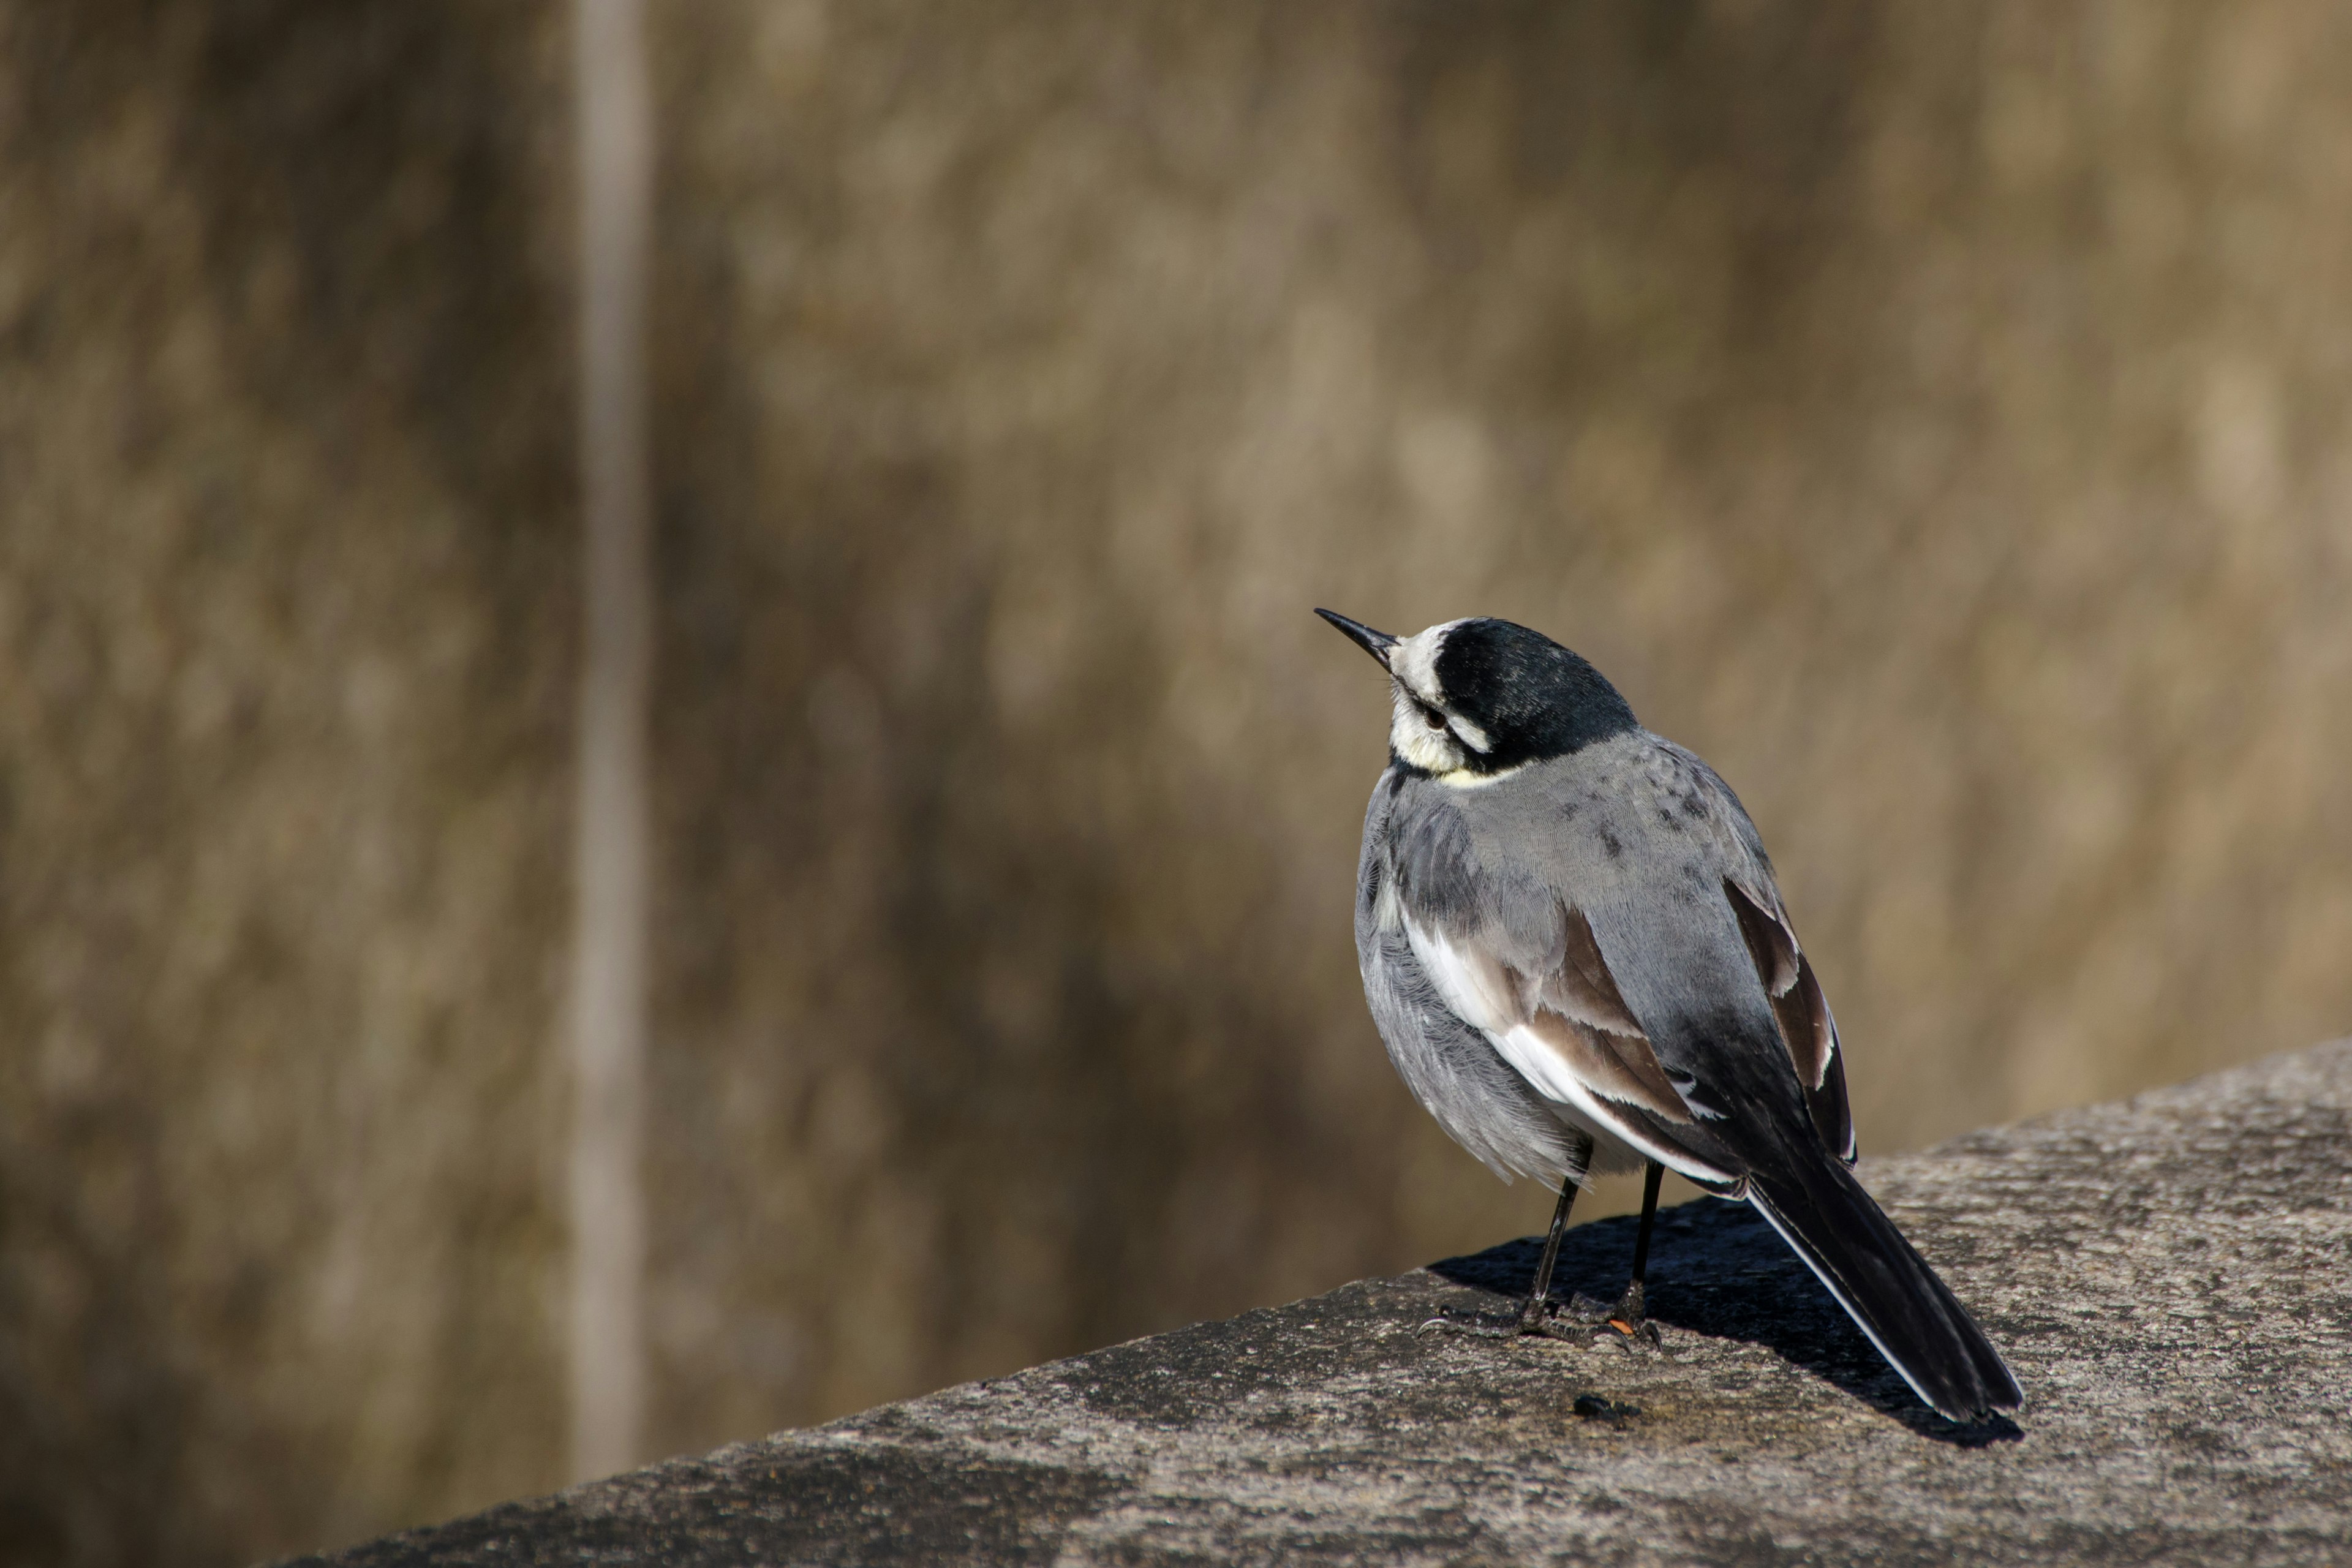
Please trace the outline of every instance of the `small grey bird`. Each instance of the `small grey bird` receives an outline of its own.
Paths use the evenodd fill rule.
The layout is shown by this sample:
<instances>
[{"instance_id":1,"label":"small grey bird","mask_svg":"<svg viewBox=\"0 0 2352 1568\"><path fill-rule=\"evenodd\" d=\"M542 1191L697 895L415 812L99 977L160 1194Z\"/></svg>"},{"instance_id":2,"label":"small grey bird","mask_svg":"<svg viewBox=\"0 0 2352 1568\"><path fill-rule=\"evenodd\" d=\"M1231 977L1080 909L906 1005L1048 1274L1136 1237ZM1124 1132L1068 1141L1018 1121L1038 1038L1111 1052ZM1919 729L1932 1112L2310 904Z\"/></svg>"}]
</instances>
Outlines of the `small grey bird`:
<instances>
[{"instance_id":1,"label":"small grey bird","mask_svg":"<svg viewBox=\"0 0 2352 1568\"><path fill-rule=\"evenodd\" d=\"M1643 1316L1646 1259L1663 1166L1722 1197L1748 1201L1792 1247L1920 1398L1948 1419L1967 1423L2022 1404L2017 1382L1968 1312L1859 1184L1837 1029L1810 962L1797 941L1758 832L1731 790L1698 756L1641 728L1625 700L1590 663L1537 632L1496 618L1457 619L1402 639L1322 609L1317 612L1381 662L1391 679L1391 760L1369 803L1360 859L1354 931L1369 1006L1397 1072L1449 1135L1506 1179L1514 1172L1559 1184L1559 1199L1533 1291L1509 1332L1570 1337L1549 1292L1573 1194L1591 1170L1648 1165L1632 1284L1608 1316L1622 1331L1656 1336Z\"/></svg>"}]
</instances>

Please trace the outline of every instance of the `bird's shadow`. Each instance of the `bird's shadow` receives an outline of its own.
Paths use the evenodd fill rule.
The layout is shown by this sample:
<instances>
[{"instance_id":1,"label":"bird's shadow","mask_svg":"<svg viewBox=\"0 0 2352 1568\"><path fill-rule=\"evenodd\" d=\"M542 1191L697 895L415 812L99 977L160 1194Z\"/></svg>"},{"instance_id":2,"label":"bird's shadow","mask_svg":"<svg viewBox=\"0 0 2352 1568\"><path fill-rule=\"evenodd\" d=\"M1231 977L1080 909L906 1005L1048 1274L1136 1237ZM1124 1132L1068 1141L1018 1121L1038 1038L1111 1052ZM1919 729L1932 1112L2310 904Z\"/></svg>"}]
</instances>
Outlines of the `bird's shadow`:
<instances>
[{"instance_id":1,"label":"bird's shadow","mask_svg":"<svg viewBox=\"0 0 2352 1568\"><path fill-rule=\"evenodd\" d=\"M1769 1226L1746 1205L1703 1198L1659 1211L1647 1277L1647 1313L1662 1324L1712 1337L1758 1343L1930 1439L1969 1448L2019 1439L2022 1432L2004 1415L1962 1426L1926 1407ZM1552 1290L1559 1300L1576 1291L1613 1301L1624 1286L1638 1223L1629 1215L1575 1226L1565 1236ZM1439 1277L1516 1301L1529 1293L1540 1250L1538 1240L1525 1238L1430 1266Z\"/></svg>"}]
</instances>

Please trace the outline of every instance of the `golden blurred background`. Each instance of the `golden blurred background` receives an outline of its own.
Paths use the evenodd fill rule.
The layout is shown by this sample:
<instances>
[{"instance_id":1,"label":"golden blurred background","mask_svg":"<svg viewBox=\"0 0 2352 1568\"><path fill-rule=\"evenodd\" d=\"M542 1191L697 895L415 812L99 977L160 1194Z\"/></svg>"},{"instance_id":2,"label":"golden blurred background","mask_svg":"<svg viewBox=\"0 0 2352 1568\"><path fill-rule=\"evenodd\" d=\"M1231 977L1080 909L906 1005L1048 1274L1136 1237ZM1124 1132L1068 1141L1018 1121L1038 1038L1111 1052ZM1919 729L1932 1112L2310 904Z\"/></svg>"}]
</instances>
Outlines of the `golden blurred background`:
<instances>
[{"instance_id":1,"label":"golden blurred background","mask_svg":"<svg viewBox=\"0 0 2352 1568\"><path fill-rule=\"evenodd\" d=\"M1401 632L1466 613L1521 619L1591 656L1651 725L1712 759L1760 823L1845 1031L1865 1152L2174 1079L2352 1027L2352 11L2324 4L1607 4L1238 0L656 0L648 12L659 160L651 303L656 669L645 1458L694 1449L1487 1244L1541 1224L1547 1194L1500 1184L1444 1140L1392 1079L1360 1001L1348 921L1357 835L1386 724L1377 672L1307 613L1319 603ZM0 0L0 1558L29 1564L230 1563L355 1539L566 1480L565 974L581 601L570 8L552 0Z\"/></svg>"}]
</instances>

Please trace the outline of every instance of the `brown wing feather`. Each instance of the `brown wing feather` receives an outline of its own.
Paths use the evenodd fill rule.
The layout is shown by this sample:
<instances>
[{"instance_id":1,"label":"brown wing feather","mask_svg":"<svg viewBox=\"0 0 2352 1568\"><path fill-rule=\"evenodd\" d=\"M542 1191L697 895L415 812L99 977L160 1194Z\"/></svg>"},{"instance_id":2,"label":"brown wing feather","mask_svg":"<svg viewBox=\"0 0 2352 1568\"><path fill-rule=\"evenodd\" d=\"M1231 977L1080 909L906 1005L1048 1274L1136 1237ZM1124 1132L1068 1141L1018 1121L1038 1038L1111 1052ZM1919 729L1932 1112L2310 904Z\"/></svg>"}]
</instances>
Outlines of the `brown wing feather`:
<instances>
[{"instance_id":1,"label":"brown wing feather","mask_svg":"<svg viewBox=\"0 0 2352 1568\"><path fill-rule=\"evenodd\" d=\"M1858 1146L1853 1127L1843 1065L1843 1053L1838 1043L1834 1021L1809 961L1801 958L1798 983L1791 995L1801 1003L1801 1023L1808 1032L1823 1064L1818 1081L1805 1089L1808 1102L1818 1130L1832 1152L1850 1165L1858 1159ZM1792 1033L1792 1025L1784 1018L1783 1033Z\"/></svg>"},{"instance_id":2,"label":"brown wing feather","mask_svg":"<svg viewBox=\"0 0 2352 1568\"><path fill-rule=\"evenodd\" d=\"M1536 1033L1570 1062L1594 1091L1622 1103L1638 1106L1666 1121L1688 1126L1694 1119L1658 1063L1649 1041L1631 1012L1603 959L1589 921L1580 910L1562 905L1563 944L1560 963L1538 990L1539 1005L1529 1023Z\"/></svg>"},{"instance_id":3,"label":"brown wing feather","mask_svg":"<svg viewBox=\"0 0 2352 1568\"><path fill-rule=\"evenodd\" d=\"M1835 1026L1824 994L1783 915L1736 882L1726 880L1725 887L1772 1007L1780 1031L1821 1137L1831 1152L1850 1163L1857 1157Z\"/></svg>"},{"instance_id":4,"label":"brown wing feather","mask_svg":"<svg viewBox=\"0 0 2352 1568\"><path fill-rule=\"evenodd\" d=\"M1735 881L1727 880L1724 885L1766 992L1777 1001L1789 994L1796 983L1801 959L1793 936L1774 909ZM1800 1065L1800 1075L1811 1082L1812 1077Z\"/></svg>"},{"instance_id":5,"label":"brown wing feather","mask_svg":"<svg viewBox=\"0 0 2352 1568\"><path fill-rule=\"evenodd\" d=\"M1564 952L1557 973L1547 980L1540 994L1543 1003L1574 1021L1617 1035L1643 1039L1643 1031L1632 1014L1601 953L1589 921L1580 910L1563 906Z\"/></svg>"},{"instance_id":6,"label":"brown wing feather","mask_svg":"<svg viewBox=\"0 0 2352 1568\"><path fill-rule=\"evenodd\" d=\"M1687 1125L1694 1120L1659 1066L1645 1037L1621 1036L1595 1029L1543 1008L1529 1017L1527 1027L1570 1065L1579 1079L1595 1093L1622 1104L1638 1106L1667 1122Z\"/></svg>"}]
</instances>

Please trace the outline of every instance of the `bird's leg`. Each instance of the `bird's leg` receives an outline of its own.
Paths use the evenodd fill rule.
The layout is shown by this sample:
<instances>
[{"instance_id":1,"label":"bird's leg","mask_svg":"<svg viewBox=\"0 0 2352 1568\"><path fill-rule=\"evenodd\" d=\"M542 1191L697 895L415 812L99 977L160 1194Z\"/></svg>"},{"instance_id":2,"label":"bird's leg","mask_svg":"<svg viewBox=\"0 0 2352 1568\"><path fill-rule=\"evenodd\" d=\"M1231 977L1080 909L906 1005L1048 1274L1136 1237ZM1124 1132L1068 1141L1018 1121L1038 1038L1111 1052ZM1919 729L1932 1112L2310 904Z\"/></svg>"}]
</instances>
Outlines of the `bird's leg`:
<instances>
[{"instance_id":1,"label":"bird's leg","mask_svg":"<svg viewBox=\"0 0 2352 1568\"><path fill-rule=\"evenodd\" d=\"M1565 1177L1529 1296L1521 1308L1517 1331L1524 1333L1539 1333L1551 1316L1550 1284L1577 1188L1572 1177Z\"/></svg>"},{"instance_id":2,"label":"bird's leg","mask_svg":"<svg viewBox=\"0 0 2352 1568\"><path fill-rule=\"evenodd\" d=\"M1655 1344L1661 1342L1657 1328L1647 1319L1645 1308L1646 1270L1664 1167L1654 1159L1646 1163L1644 1193L1631 1278L1621 1298L1614 1305L1605 1307L1580 1296L1572 1305L1593 1324L1594 1330L1613 1329L1630 1340L1641 1339Z\"/></svg>"},{"instance_id":3,"label":"bird's leg","mask_svg":"<svg viewBox=\"0 0 2352 1568\"><path fill-rule=\"evenodd\" d=\"M1577 1189L1573 1174L1564 1177L1556 1208L1529 1295L1507 1327L1476 1320L1466 1321L1449 1316L1436 1317L1422 1324L1416 1332L1444 1331L1490 1338L1514 1338L1526 1334L1567 1339L1572 1334L1554 1321L1558 1306L1550 1299L1551 1279Z\"/></svg>"},{"instance_id":4,"label":"bird's leg","mask_svg":"<svg viewBox=\"0 0 2352 1568\"><path fill-rule=\"evenodd\" d=\"M1646 1271L1664 1169L1660 1163L1651 1159L1646 1165L1643 1201L1631 1278L1616 1309L1607 1322L1631 1338L1645 1338L1654 1344L1659 1342L1658 1329L1647 1319L1645 1295Z\"/></svg>"}]
</instances>

